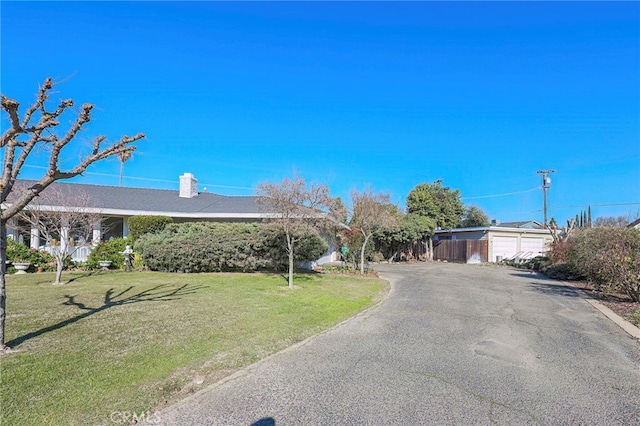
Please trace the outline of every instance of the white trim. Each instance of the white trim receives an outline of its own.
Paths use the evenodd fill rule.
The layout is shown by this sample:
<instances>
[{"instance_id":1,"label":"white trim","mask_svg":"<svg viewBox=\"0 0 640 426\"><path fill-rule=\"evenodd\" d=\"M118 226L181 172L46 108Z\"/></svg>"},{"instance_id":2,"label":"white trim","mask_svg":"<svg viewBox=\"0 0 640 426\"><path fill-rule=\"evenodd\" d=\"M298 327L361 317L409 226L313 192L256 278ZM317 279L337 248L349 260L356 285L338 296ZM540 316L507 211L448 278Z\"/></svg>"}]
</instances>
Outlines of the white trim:
<instances>
[{"instance_id":1,"label":"white trim","mask_svg":"<svg viewBox=\"0 0 640 426\"><path fill-rule=\"evenodd\" d=\"M122 216L136 216L140 215L159 216L168 216L176 218L247 218L260 219L277 218L282 215L271 213L229 213L225 212L221 213L193 212L152 211L91 207L77 208L79 212L94 213L105 215ZM67 211L71 207L59 206L38 206L38 210L43 211ZM24 209L29 211L29 205Z\"/></svg>"},{"instance_id":2,"label":"white trim","mask_svg":"<svg viewBox=\"0 0 640 426\"><path fill-rule=\"evenodd\" d=\"M447 230L436 230L434 234L436 235L441 234L452 234L464 232L481 231L512 232L516 232L524 234L528 233L549 235L552 233L547 229L516 228L510 227L491 226L489 227L458 228Z\"/></svg>"}]
</instances>

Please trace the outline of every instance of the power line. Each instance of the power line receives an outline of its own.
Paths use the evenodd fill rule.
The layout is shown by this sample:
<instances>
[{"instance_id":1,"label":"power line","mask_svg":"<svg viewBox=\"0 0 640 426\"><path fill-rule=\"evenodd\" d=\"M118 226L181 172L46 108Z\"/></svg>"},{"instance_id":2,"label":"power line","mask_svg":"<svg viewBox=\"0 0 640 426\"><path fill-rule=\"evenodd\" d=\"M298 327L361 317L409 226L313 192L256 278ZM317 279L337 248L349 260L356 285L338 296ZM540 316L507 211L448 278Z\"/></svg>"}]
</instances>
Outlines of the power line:
<instances>
[{"instance_id":1,"label":"power line","mask_svg":"<svg viewBox=\"0 0 640 426\"><path fill-rule=\"evenodd\" d=\"M597 207L623 206L628 205L640 205L640 202L628 202L626 203L618 203L596 204L589 204L589 203L581 205L567 206L550 206L550 208L555 209L560 209L579 208L583 208L588 206Z\"/></svg>"},{"instance_id":2,"label":"power line","mask_svg":"<svg viewBox=\"0 0 640 426\"><path fill-rule=\"evenodd\" d=\"M124 178L129 179L155 182L175 184L179 182L175 180L169 180L150 178L130 176L123 176ZM215 184L203 183L198 184L208 187L215 187L229 189L254 190L254 188L250 187L232 186ZM83 175L91 175L109 177L115 177L119 179L120 175L104 173L94 172L84 172ZM41 169L47 169L48 167L43 166L29 165L23 165L26 167Z\"/></svg>"},{"instance_id":3,"label":"power line","mask_svg":"<svg viewBox=\"0 0 640 426\"><path fill-rule=\"evenodd\" d=\"M487 198L491 198L505 196L521 194L530 192L535 191L541 188L541 186L537 186L535 187L527 190L514 192L498 194L469 197L462 197L463 200L480 199Z\"/></svg>"}]
</instances>

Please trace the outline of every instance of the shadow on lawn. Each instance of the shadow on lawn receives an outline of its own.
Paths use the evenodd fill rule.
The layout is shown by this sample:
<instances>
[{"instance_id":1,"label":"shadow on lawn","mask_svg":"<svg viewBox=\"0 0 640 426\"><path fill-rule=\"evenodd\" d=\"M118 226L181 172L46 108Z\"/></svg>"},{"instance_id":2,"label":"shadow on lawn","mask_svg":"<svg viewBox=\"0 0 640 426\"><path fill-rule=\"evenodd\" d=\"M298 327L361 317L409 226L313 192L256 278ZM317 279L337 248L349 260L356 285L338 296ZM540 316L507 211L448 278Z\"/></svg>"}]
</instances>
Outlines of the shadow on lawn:
<instances>
[{"instance_id":1,"label":"shadow on lawn","mask_svg":"<svg viewBox=\"0 0 640 426\"><path fill-rule=\"evenodd\" d=\"M75 300L76 295L65 295L66 301L61 305L74 306L85 312L68 319L36 331L31 332L12 340L6 343L9 347L13 348L31 339L52 331L54 331L112 307L144 302L156 302L177 300L182 296L194 293L204 286L191 286L188 284L176 287L164 284L161 284L149 289L138 292L140 293L125 295L136 287L132 285L116 294L113 288L106 291L102 305L97 307L89 307L84 304Z\"/></svg>"}]
</instances>

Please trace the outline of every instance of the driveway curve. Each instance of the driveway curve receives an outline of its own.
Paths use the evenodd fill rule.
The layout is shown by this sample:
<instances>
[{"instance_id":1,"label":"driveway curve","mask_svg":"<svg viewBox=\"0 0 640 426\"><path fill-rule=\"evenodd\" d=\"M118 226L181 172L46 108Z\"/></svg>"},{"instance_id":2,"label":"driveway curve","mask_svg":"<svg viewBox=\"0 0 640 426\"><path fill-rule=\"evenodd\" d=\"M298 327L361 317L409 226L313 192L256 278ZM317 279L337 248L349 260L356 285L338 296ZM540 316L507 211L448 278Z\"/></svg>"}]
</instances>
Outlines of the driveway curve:
<instances>
[{"instance_id":1,"label":"driveway curve","mask_svg":"<svg viewBox=\"0 0 640 426\"><path fill-rule=\"evenodd\" d=\"M585 301L575 289L544 277L503 267L438 263L376 266L381 275L393 283L389 298L376 307L300 345L271 357L158 413L154 418L166 425L405 425L409 424L464 425L640 425L640 344Z\"/></svg>"}]
</instances>

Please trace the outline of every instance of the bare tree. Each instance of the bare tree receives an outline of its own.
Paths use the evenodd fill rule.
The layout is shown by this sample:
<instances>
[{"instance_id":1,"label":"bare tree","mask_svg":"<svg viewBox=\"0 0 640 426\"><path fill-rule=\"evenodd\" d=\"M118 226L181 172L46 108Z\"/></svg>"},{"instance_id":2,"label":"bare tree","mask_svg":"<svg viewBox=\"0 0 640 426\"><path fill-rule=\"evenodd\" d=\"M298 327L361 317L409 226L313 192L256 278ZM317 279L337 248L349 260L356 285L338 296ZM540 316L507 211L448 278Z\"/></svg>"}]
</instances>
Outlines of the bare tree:
<instances>
[{"instance_id":1,"label":"bare tree","mask_svg":"<svg viewBox=\"0 0 640 426\"><path fill-rule=\"evenodd\" d=\"M614 227L616 228L625 227L629 224L635 220L640 217L640 214L632 215L633 214L629 214L622 216L608 216L600 217L596 218L593 227Z\"/></svg>"},{"instance_id":2,"label":"bare tree","mask_svg":"<svg viewBox=\"0 0 640 426\"><path fill-rule=\"evenodd\" d=\"M114 143L108 143L105 136L98 136L92 142L88 152L83 155L70 167L61 171L61 153L74 139L83 126L91 120L92 104L83 104L79 110L74 109L74 102L70 99L60 101L53 110L48 104L50 93L54 86L53 80L49 77L40 88L34 102L20 115L18 101L1 95L1 108L7 114L8 124L0 139L0 146L4 153L2 175L0 182L0 352L3 353L7 348L5 344L6 296L6 285L5 281L7 237L6 222L25 208L34 198L55 181L80 176L92 163L136 149L131 143L144 138L144 134L140 133L131 137L125 135ZM34 152L48 155L48 168L34 184L25 190L13 193L14 186L22 168L29 157ZM57 131L61 119L69 115L74 116L68 129L61 132ZM10 195L13 195L11 203L6 203Z\"/></svg>"},{"instance_id":3,"label":"bare tree","mask_svg":"<svg viewBox=\"0 0 640 426\"><path fill-rule=\"evenodd\" d=\"M363 235L364 239L361 249L360 258L360 273L364 275L365 253L366 247L372 235L377 231L387 229L392 229L398 226L397 215L394 213L398 210L393 208L389 201L390 198L388 194L375 194L371 188L360 193L355 189L351 191L351 199L353 212L350 225L355 228Z\"/></svg>"},{"instance_id":4,"label":"bare tree","mask_svg":"<svg viewBox=\"0 0 640 426\"><path fill-rule=\"evenodd\" d=\"M296 244L308 231L316 232L328 218L327 210L331 201L328 188L323 185L312 183L309 187L303 178L296 175L293 179L285 178L280 184L264 183L258 186L258 202L264 206L266 212L272 214L272 223L285 233L289 263L288 280L289 289L293 287L294 254Z\"/></svg>"},{"instance_id":5,"label":"bare tree","mask_svg":"<svg viewBox=\"0 0 640 426\"><path fill-rule=\"evenodd\" d=\"M101 221L101 213L91 204L91 197L86 193L68 188L63 189L52 185L44 191L27 206L17 216L36 228L51 248L50 252L56 262L56 274L54 284L62 284L61 278L65 260L76 252L79 248L88 246L92 243L94 229Z\"/></svg>"}]
</instances>

